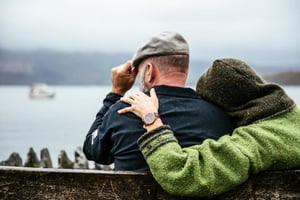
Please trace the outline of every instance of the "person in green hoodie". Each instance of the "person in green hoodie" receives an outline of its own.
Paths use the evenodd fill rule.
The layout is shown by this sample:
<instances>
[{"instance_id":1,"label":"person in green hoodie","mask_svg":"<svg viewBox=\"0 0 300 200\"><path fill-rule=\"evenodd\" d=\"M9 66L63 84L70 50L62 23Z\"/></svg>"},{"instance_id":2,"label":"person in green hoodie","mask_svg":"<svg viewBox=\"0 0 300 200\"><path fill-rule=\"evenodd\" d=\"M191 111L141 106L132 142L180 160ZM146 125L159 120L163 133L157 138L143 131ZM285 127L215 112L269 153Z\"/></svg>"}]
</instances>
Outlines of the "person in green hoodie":
<instances>
[{"instance_id":1,"label":"person in green hoodie","mask_svg":"<svg viewBox=\"0 0 300 200\"><path fill-rule=\"evenodd\" d=\"M199 79L196 88L198 94L221 107L231 116L238 126L233 132L226 135L217 140L207 139L201 144L183 148L178 144L170 126L163 124L163 119L157 118L152 125L143 126L148 131L139 138L138 143L154 177L164 190L171 194L183 196L214 196L230 190L246 181L251 174L255 174L268 169L286 169L300 167L300 109L279 85L265 81L249 66L241 60L230 58L216 60ZM120 99L132 106L119 110L119 113L132 112L142 119L148 112L159 112L159 102L153 89L152 89L149 96L139 93Z\"/></svg>"}]
</instances>

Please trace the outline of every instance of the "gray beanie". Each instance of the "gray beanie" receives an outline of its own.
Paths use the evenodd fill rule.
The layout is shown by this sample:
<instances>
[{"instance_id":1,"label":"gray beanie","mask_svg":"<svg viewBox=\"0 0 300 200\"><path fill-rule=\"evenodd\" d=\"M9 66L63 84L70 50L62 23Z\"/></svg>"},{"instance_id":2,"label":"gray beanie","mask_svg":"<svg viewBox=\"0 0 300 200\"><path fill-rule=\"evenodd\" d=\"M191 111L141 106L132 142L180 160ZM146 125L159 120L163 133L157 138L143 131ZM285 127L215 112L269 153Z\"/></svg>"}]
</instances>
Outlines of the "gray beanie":
<instances>
[{"instance_id":1,"label":"gray beanie","mask_svg":"<svg viewBox=\"0 0 300 200\"><path fill-rule=\"evenodd\" d=\"M159 34L152 37L144 44L140 47L133 57L132 62L132 67L136 67L140 64L142 60L153 56L174 55L189 55L189 49L188 44L184 38L179 33L173 32L163 32Z\"/></svg>"}]
</instances>

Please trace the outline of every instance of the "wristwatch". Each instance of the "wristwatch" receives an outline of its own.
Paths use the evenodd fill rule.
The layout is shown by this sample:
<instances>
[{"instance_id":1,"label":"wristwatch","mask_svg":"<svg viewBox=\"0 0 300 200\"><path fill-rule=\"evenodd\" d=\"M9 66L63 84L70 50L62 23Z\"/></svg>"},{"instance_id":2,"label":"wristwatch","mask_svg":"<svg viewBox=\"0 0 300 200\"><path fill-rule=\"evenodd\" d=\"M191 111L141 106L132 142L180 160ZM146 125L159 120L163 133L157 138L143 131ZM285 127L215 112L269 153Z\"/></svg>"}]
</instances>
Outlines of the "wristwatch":
<instances>
[{"instance_id":1,"label":"wristwatch","mask_svg":"<svg viewBox=\"0 0 300 200\"><path fill-rule=\"evenodd\" d=\"M148 112L150 113L146 113L143 118L144 124L146 125L150 125L154 123L157 118L160 118L160 116L158 112Z\"/></svg>"}]
</instances>

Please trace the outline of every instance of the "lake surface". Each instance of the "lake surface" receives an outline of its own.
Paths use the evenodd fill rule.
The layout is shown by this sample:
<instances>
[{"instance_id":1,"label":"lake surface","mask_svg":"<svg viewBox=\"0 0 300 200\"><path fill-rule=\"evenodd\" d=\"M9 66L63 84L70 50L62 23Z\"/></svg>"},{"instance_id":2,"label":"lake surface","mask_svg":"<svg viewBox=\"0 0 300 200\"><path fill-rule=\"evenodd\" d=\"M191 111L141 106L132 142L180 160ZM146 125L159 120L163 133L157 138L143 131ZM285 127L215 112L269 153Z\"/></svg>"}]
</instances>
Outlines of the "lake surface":
<instances>
[{"instance_id":1,"label":"lake surface","mask_svg":"<svg viewBox=\"0 0 300 200\"><path fill-rule=\"evenodd\" d=\"M29 98L29 87L23 86L0 86L0 161L7 159L12 152L18 152L22 158L24 163L30 147L32 147L39 157L40 150L46 147L49 149L54 167L57 167L57 159L61 150L65 150L71 160L74 160L74 152L77 147L82 146L85 136L94 119L97 112L102 105L102 100L110 90L110 86L97 87L77 86L63 86L51 87L56 93L56 97L53 99L34 100ZM285 86L285 90L294 100L300 106L300 86ZM138 88L133 88L132 92L138 91Z\"/></svg>"}]
</instances>

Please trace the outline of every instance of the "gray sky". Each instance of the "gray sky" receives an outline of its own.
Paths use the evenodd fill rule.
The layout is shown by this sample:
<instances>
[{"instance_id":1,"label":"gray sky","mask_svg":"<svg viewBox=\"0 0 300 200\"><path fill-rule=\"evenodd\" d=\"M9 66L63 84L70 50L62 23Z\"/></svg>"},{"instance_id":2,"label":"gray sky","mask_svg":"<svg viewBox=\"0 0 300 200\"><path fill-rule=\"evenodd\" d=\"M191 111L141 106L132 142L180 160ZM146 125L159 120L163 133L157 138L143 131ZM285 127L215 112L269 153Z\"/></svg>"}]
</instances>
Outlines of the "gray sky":
<instances>
[{"instance_id":1,"label":"gray sky","mask_svg":"<svg viewBox=\"0 0 300 200\"><path fill-rule=\"evenodd\" d=\"M236 57L259 64L286 65L300 65L300 1L296 0L160 0L0 0L0 47L14 49L34 49L41 48L74 51L128 52L133 54L138 47L152 35L162 31L170 30L179 32L186 38L190 46L192 59L207 60L212 60L219 57Z\"/></svg>"}]
</instances>

